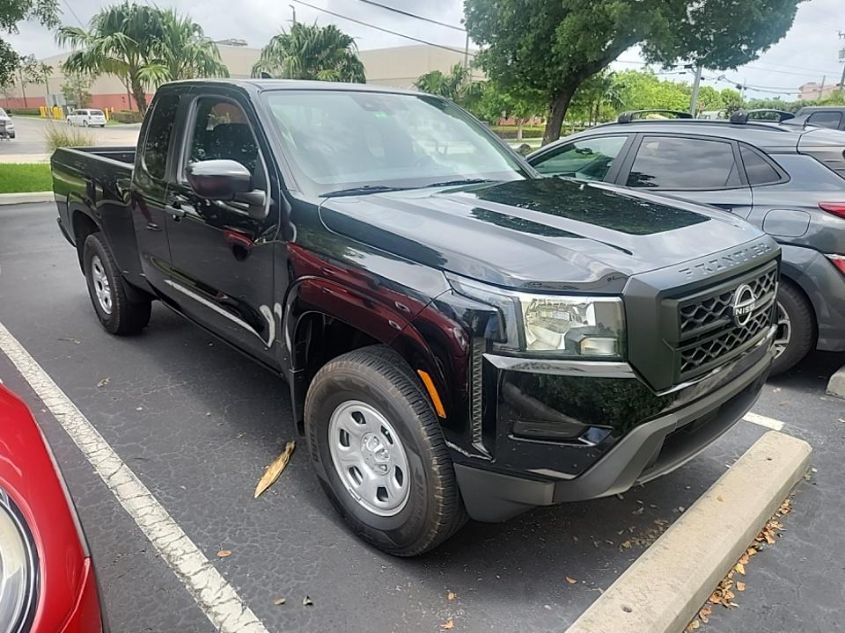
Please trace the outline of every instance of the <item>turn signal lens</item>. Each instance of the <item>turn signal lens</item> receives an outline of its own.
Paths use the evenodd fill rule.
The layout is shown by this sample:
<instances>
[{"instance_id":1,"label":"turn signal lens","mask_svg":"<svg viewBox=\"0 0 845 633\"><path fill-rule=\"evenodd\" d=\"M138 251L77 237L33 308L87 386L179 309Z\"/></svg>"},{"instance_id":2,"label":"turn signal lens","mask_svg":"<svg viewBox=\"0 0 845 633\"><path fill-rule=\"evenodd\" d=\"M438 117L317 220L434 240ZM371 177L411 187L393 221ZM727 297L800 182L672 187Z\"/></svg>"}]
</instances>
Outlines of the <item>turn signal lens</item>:
<instances>
[{"instance_id":1,"label":"turn signal lens","mask_svg":"<svg viewBox=\"0 0 845 633\"><path fill-rule=\"evenodd\" d=\"M845 219L845 202L823 202L818 205L822 210L842 218Z\"/></svg>"}]
</instances>

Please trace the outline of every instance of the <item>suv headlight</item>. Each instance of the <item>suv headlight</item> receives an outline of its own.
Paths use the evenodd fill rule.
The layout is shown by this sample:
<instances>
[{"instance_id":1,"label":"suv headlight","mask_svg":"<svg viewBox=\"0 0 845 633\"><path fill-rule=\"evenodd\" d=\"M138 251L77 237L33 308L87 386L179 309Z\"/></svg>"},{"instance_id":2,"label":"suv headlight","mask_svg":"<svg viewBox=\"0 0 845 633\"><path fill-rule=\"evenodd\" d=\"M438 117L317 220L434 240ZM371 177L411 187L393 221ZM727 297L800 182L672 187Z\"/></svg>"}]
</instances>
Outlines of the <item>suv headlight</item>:
<instances>
[{"instance_id":1,"label":"suv headlight","mask_svg":"<svg viewBox=\"0 0 845 633\"><path fill-rule=\"evenodd\" d=\"M17 509L4 492L0 489L0 633L18 633L26 629L35 606L37 570L35 551L30 535Z\"/></svg>"},{"instance_id":2,"label":"suv headlight","mask_svg":"<svg viewBox=\"0 0 845 633\"><path fill-rule=\"evenodd\" d=\"M493 337L494 348L504 351L596 360L620 360L625 355L625 321L622 300L618 297L535 294L509 291L448 274L449 282L457 292L487 304L496 309L501 322Z\"/></svg>"}]
</instances>

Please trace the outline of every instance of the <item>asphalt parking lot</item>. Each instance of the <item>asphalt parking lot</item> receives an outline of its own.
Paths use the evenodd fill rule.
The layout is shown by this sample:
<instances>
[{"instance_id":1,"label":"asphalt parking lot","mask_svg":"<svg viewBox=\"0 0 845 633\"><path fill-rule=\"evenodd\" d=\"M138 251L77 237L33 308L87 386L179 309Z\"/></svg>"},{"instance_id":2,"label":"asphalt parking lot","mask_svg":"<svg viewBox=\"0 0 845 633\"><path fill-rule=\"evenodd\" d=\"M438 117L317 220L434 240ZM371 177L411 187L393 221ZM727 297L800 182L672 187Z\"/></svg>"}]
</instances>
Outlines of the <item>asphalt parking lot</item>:
<instances>
[{"instance_id":1,"label":"asphalt parking lot","mask_svg":"<svg viewBox=\"0 0 845 633\"><path fill-rule=\"evenodd\" d=\"M501 525L471 523L439 549L415 560L394 559L363 544L346 531L311 473L301 444L280 480L259 500L251 498L256 481L287 440L298 439L290 417L285 383L157 304L150 325L140 337L114 338L104 332L93 315L75 254L56 229L54 205L0 206L0 321L56 382L234 588L269 631L438 631L451 619L455 631L563 631L627 566L767 429L743 421L697 459L670 475L619 497L534 511ZM781 541L752 560L737 610L717 610L705 631L837 631L845 592L845 533L840 529L845 503L845 402L823 395L827 377L845 362L845 354L814 354L789 376L770 382L753 412L785 422L784 430L811 443L815 472L797 490ZM90 541L114 632L215 630L176 575L166 565L7 358L0 354L0 379L30 403L64 471ZM231 557L217 558L219 550L231 550ZM303 606L306 594L315 604Z\"/></svg>"}]
</instances>

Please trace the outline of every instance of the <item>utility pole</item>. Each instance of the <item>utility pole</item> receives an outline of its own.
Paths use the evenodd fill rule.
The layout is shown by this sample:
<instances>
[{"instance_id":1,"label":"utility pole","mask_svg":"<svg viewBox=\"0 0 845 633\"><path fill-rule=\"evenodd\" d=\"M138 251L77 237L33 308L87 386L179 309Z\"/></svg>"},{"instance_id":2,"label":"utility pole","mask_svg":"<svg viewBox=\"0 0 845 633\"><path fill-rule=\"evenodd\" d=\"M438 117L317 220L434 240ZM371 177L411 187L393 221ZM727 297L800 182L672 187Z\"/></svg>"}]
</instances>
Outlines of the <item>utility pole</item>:
<instances>
[{"instance_id":1,"label":"utility pole","mask_svg":"<svg viewBox=\"0 0 845 633\"><path fill-rule=\"evenodd\" d=\"M696 71L694 83L692 92L690 108L690 112L693 117L695 117L697 108L698 97L699 93L701 77L702 73L702 68L700 64L696 64Z\"/></svg>"},{"instance_id":2,"label":"utility pole","mask_svg":"<svg viewBox=\"0 0 845 633\"><path fill-rule=\"evenodd\" d=\"M822 79L818 93L817 99L819 100L823 98L824 88L826 80L826 75L823 75Z\"/></svg>"},{"instance_id":3,"label":"utility pole","mask_svg":"<svg viewBox=\"0 0 845 633\"><path fill-rule=\"evenodd\" d=\"M292 24L295 25L297 24L296 13L296 8L293 4L289 4L290 9L291 7L292 13Z\"/></svg>"},{"instance_id":4,"label":"utility pole","mask_svg":"<svg viewBox=\"0 0 845 633\"><path fill-rule=\"evenodd\" d=\"M839 52L839 59L840 63L843 63L843 70L841 78L839 84L839 91L845 89L845 48L841 48ZM845 39L845 32L839 31L838 33L840 41L841 40Z\"/></svg>"},{"instance_id":5,"label":"utility pole","mask_svg":"<svg viewBox=\"0 0 845 633\"><path fill-rule=\"evenodd\" d=\"M464 68L467 69L469 68L468 58L469 60L469 35L467 31L465 40L464 63Z\"/></svg>"}]
</instances>

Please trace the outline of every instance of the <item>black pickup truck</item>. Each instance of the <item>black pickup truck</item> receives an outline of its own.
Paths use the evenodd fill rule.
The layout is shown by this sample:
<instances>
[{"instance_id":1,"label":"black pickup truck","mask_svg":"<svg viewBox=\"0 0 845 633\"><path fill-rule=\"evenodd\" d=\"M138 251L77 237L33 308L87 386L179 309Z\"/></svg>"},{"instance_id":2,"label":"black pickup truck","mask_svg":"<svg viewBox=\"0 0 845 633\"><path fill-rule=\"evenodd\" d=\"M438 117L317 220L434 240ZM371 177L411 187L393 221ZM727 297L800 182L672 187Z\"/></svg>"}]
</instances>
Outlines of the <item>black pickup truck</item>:
<instances>
[{"instance_id":1,"label":"black pickup truck","mask_svg":"<svg viewBox=\"0 0 845 633\"><path fill-rule=\"evenodd\" d=\"M176 82L158 89L135 148L59 149L51 158L60 229L76 249L97 317L111 334L136 334L147 325L153 299L165 304L286 379L295 421L307 439L308 454L328 495L356 533L386 552L408 556L425 552L453 534L469 518L502 521L529 508L618 493L677 468L732 426L753 404L769 371L780 251L771 239L742 221L704 207L605 185L542 177L465 111L439 97L360 85L265 80Z\"/></svg>"}]
</instances>

